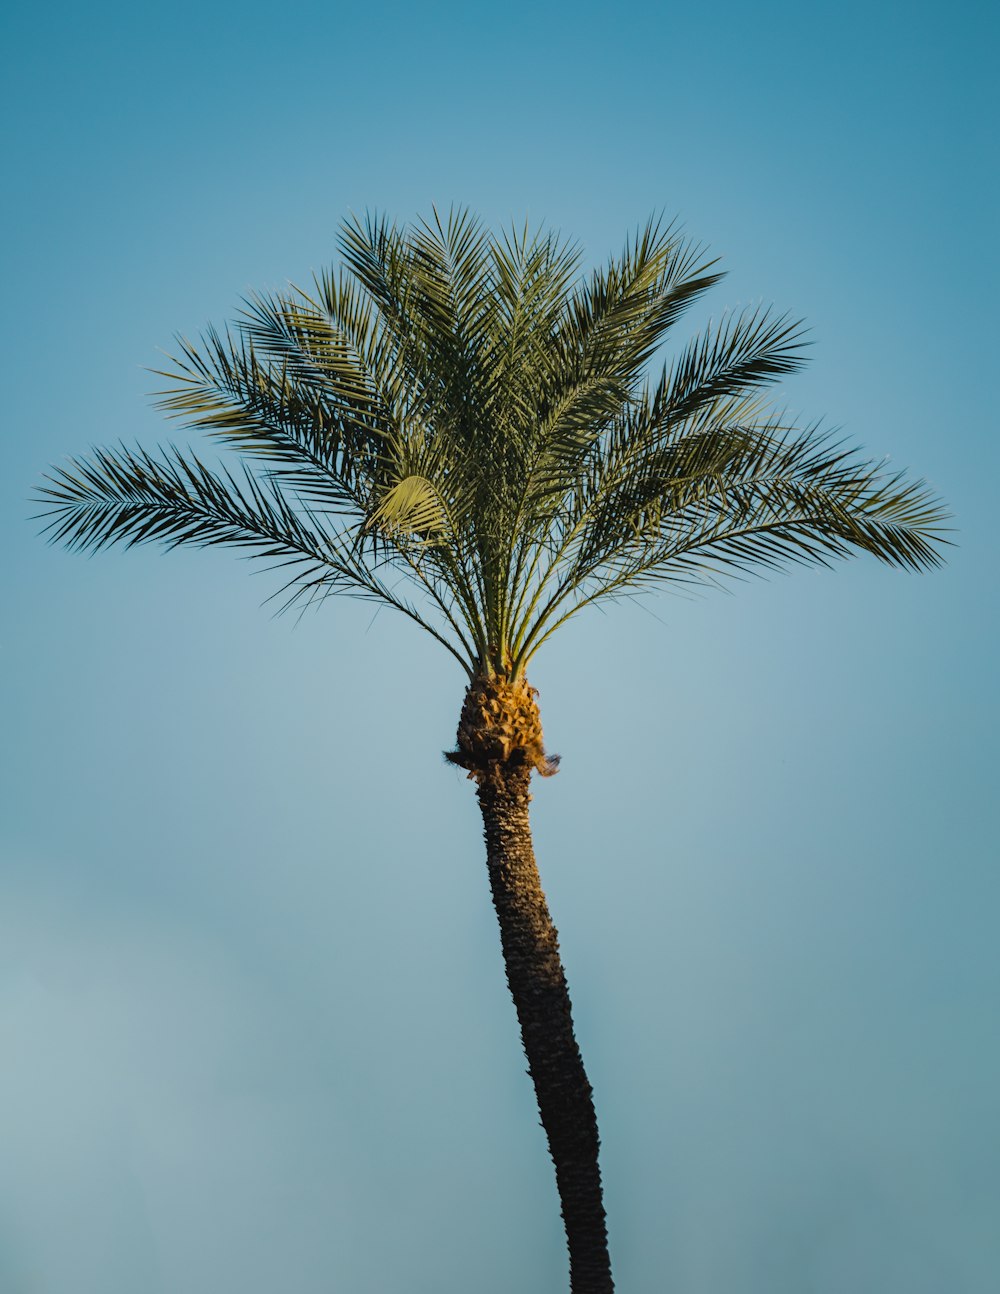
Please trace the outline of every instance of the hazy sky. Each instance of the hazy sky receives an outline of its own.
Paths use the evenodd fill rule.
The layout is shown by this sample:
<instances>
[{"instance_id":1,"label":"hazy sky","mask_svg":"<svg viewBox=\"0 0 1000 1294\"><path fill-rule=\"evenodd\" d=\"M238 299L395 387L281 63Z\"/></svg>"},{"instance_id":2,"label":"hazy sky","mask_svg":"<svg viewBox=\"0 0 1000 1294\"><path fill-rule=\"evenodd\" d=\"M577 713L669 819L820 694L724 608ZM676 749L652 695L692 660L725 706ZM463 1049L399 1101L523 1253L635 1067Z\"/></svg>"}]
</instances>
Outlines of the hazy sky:
<instances>
[{"instance_id":1,"label":"hazy sky","mask_svg":"<svg viewBox=\"0 0 1000 1294\"><path fill-rule=\"evenodd\" d=\"M403 220L465 202L492 224L544 221L602 260L653 211L664 210L723 257L730 277L680 325L680 338L728 306L764 299L812 324L812 364L786 388L789 405L930 480L954 510L957 546L943 572L908 577L862 559L687 600L666 596L575 622L545 648L532 672L561 774L535 789L536 848L563 949L601 1126L613 1257L622 1294L994 1294L1000 1269L1000 878L997 838L997 339L996 21L985 4L526 5L474 10L458 4L78 6L58 1L9 14L4 26L4 423L4 725L0 857L0 1292L14 1294L551 1294L567 1286L557 1198L503 976L472 787L440 758L453 739L464 682L450 656L404 621L335 600L297 625L260 605L276 585L230 553L111 552L87 561L39 542L27 497L47 464L102 443L190 439L149 407L160 349L234 315L244 292L298 282L333 259L341 217L375 207Z\"/></svg>"}]
</instances>

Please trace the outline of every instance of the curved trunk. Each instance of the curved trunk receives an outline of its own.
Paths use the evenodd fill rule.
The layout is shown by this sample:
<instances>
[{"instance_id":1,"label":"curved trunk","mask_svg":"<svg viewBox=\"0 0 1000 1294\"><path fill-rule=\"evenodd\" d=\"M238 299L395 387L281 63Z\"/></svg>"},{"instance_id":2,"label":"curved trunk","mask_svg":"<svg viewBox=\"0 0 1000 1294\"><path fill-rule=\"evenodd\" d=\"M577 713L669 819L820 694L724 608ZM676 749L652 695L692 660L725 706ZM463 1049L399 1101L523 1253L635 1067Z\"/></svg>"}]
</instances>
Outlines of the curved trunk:
<instances>
[{"instance_id":1,"label":"curved trunk","mask_svg":"<svg viewBox=\"0 0 1000 1294\"><path fill-rule=\"evenodd\" d=\"M572 1294L609 1294L613 1289L598 1159L599 1137L591 1089L574 1034L570 1000L558 946L557 933L548 911L534 856L528 814L531 765L518 761L497 763L477 773L478 795L482 811L493 900L499 923L507 979L519 1019L522 1038L556 1175L570 1258Z\"/></svg>"}]
</instances>

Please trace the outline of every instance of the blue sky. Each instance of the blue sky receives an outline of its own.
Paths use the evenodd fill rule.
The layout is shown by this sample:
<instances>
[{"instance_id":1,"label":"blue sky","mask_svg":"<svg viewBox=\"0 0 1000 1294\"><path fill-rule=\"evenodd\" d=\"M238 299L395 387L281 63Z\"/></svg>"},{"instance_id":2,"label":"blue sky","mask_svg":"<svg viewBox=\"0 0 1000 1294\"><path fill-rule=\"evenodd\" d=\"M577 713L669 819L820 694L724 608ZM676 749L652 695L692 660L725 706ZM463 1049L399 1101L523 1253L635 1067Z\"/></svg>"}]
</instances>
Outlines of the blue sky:
<instances>
[{"instance_id":1,"label":"blue sky","mask_svg":"<svg viewBox=\"0 0 1000 1294\"><path fill-rule=\"evenodd\" d=\"M472 789L439 757L453 738L464 683L449 656L404 623L344 602L295 623L260 606L273 586L230 553L112 553L86 561L39 542L26 500L47 464L102 443L189 439L149 406L160 349L234 315L245 292L300 280L332 260L341 217L375 207L405 220L457 201L496 224L527 219L561 229L598 262L654 210L673 215L721 256L730 276L679 328L693 330L725 307L763 299L811 323L812 364L787 385L788 404L931 481L954 511L957 543L943 572L906 577L862 560L579 619L545 648L535 667L548 740L564 767L535 792L536 847L563 949L601 1124L613 1257L622 1291L688 1294L992 1294L1000 1264L1000 943L997 939L995 401L997 22L984 5L527 6L262 5L21 9L4 20L6 470L3 477L5 730L0 841L0 1287L8 1294L349 1293L547 1294L566 1285L556 1197L503 979Z\"/></svg>"}]
</instances>

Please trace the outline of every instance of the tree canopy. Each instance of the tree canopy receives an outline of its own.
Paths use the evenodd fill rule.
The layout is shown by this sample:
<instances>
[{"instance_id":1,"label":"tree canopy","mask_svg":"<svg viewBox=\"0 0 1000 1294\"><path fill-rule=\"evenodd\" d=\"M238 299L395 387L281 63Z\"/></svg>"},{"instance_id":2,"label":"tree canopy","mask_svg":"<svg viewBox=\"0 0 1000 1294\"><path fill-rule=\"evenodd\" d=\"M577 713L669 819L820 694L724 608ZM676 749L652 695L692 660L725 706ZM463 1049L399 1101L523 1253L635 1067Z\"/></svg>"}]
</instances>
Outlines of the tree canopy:
<instances>
[{"instance_id":1,"label":"tree canopy","mask_svg":"<svg viewBox=\"0 0 1000 1294\"><path fill-rule=\"evenodd\" d=\"M210 466L191 450L100 449L52 471L41 491L48 535L77 549L96 550L116 542L238 546L285 569L284 605L305 605L338 591L390 605L428 629L471 675L519 676L548 635L585 606L659 585L708 583L755 568L819 564L862 550L891 565L917 569L939 564L945 514L926 485L864 458L817 425L798 427L773 400L772 386L804 363L806 341L801 323L759 306L728 313L683 345L656 372L652 363L683 312L722 278L715 260L671 225L653 219L604 266L584 274L580 250L548 231L491 233L469 212L459 210L404 228L377 216L346 221L339 237L342 266L316 275L312 287L250 297L232 329L208 331L198 343L181 338L157 399L162 408L238 452L238 468Z\"/></svg>"}]
</instances>

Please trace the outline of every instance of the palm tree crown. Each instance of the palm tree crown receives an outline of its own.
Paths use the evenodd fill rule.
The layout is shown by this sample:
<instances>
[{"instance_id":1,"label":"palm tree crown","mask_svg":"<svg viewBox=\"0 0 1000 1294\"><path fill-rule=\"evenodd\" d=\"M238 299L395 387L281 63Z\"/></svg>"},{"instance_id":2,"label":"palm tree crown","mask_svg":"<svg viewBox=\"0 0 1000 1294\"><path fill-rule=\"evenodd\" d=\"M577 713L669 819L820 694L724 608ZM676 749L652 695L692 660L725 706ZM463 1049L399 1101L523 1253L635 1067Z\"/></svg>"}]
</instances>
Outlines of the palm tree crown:
<instances>
[{"instance_id":1,"label":"palm tree crown","mask_svg":"<svg viewBox=\"0 0 1000 1294\"><path fill-rule=\"evenodd\" d=\"M722 277L700 248L653 220L604 268L582 276L578 251L549 233L492 235L465 211L405 229L378 218L346 222L339 237L344 268L317 275L312 289L252 297L232 332L209 331L199 346L182 339L159 404L241 452L242 472L211 468L189 451L100 450L53 472L41 490L50 537L76 548L96 550L114 542L241 546L287 567L286 605L344 591L390 605L425 627L462 663L470 678L518 678L546 638L582 607L657 583L711 582L728 572L800 562L822 563L860 549L899 567L938 565L943 512L925 487L863 460L815 428L795 430L765 390L804 362L801 325L757 307L730 314L682 347L657 376L648 376L648 363L682 312Z\"/></svg>"}]
</instances>

